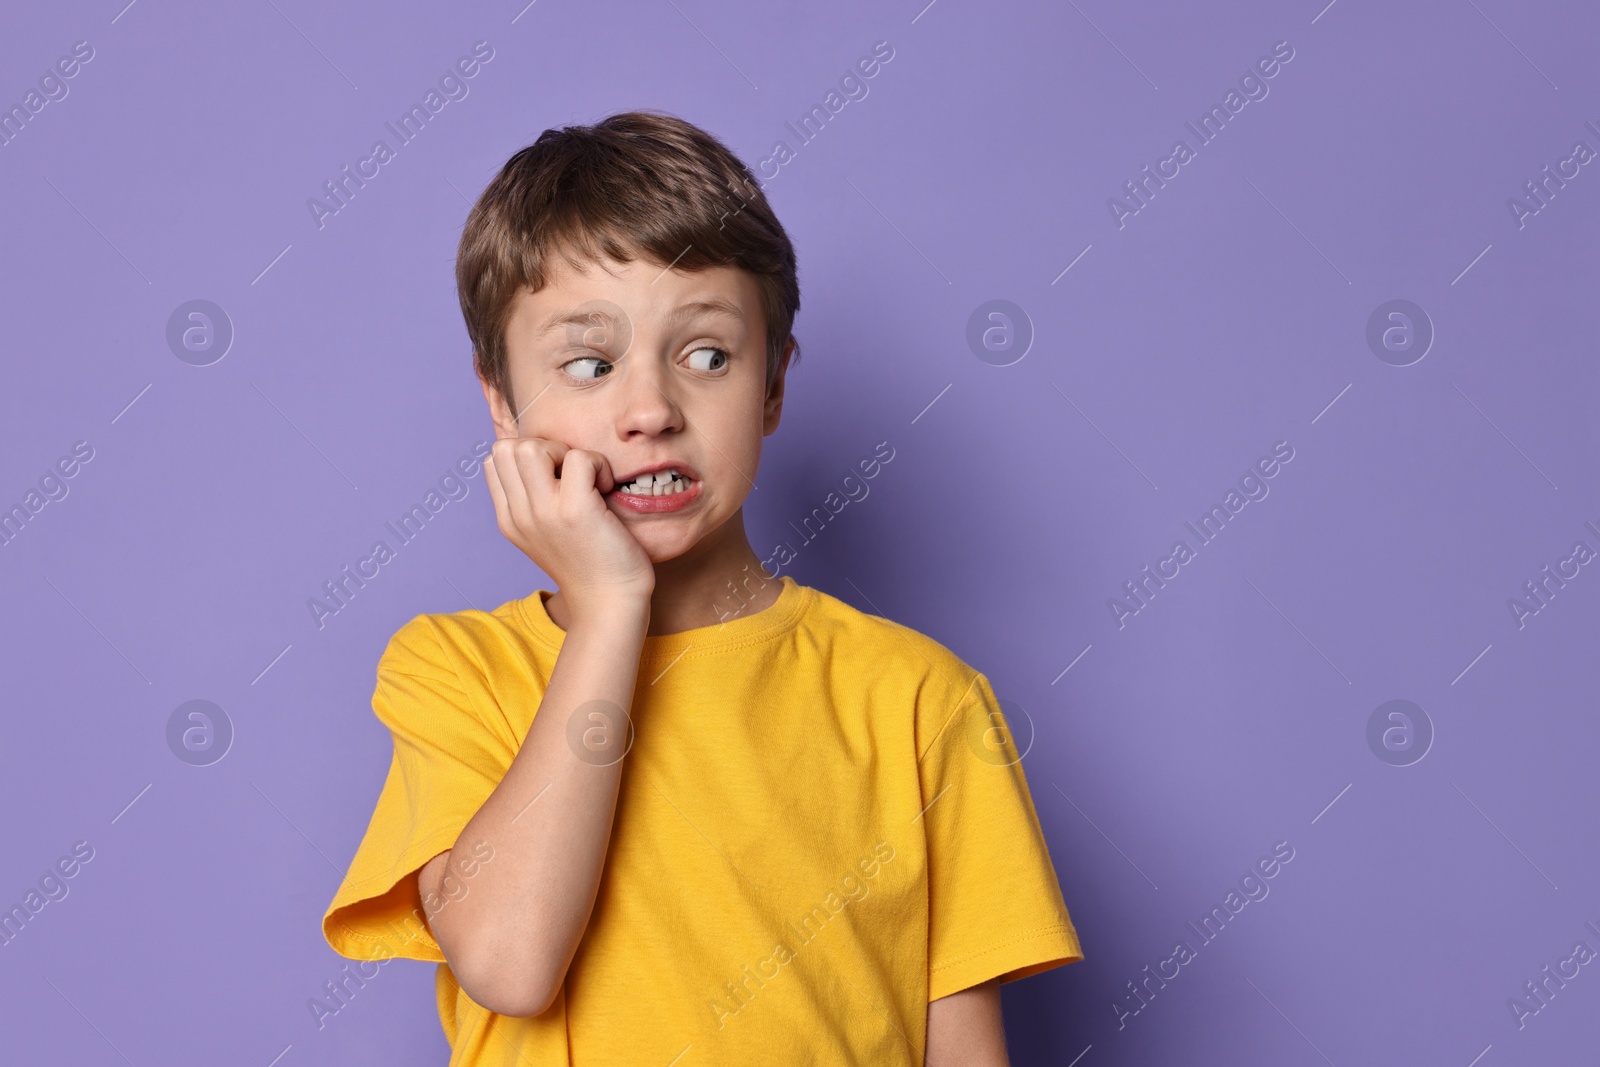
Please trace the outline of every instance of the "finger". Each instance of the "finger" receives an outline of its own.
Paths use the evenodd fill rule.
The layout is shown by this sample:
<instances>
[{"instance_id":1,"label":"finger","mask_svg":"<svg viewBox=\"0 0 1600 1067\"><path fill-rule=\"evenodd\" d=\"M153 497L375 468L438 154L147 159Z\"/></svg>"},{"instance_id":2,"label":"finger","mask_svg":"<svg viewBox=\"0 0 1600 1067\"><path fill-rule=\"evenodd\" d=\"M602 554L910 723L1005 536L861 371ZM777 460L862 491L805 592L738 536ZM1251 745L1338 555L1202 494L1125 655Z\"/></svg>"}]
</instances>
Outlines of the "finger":
<instances>
[{"instance_id":1,"label":"finger","mask_svg":"<svg viewBox=\"0 0 1600 1067\"><path fill-rule=\"evenodd\" d=\"M494 456L492 451L483 461L485 479L494 507L498 526L503 535L510 539L515 535L516 531L506 493L494 462Z\"/></svg>"},{"instance_id":2,"label":"finger","mask_svg":"<svg viewBox=\"0 0 1600 1067\"><path fill-rule=\"evenodd\" d=\"M572 448L563 456L560 483L560 498L567 507L579 507L581 501L598 492L597 481L599 474L599 465L605 461L597 453Z\"/></svg>"},{"instance_id":3,"label":"finger","mask_svg":"<svg viewBox=\"0 0 1600 1067\"><path fill-rule=\"evenodd\" d=\"M555 440L533 436L518 439L533 443L516 449L518 468L522 473L525 489L530 492L530 504L555 499L558 489L556 479L560 461L567 446Z\"/></svg>"},{"instance_id":4,"label":"finger","mask_svg":"<svg viewBox=\"0 0 1600 1067\"><path fill-rule=\"evenodd\" d=\"M595 482L596 488L603 494L610 493L616 486L614 472L607 458L602 453L595 453L598 460L597 472Z\"/></svg>"},{"instance_id":5,"label":"finger","mask_svg":"<svg viewBox=\"0 0 1600 1067\"><path fill-rule=\"evenodd\" d=\"M506 504L507 516L515 530L527 530L533 520L528 490L517 456L520 438L504 438L496 441L492 447L491 455L494 471Z\"/></svg>"},{"instance_id":6,"label":"finger","mask_svg":"<svg viewBox=\"0 0 1600 1067\"><path fill-rule=\"evenodd\" d=\"M589 450L581 450L589 474L588 483L602 494L610 492L616 485L614 474L608 459L600 452Z\"/></svg>"}]
</instances>

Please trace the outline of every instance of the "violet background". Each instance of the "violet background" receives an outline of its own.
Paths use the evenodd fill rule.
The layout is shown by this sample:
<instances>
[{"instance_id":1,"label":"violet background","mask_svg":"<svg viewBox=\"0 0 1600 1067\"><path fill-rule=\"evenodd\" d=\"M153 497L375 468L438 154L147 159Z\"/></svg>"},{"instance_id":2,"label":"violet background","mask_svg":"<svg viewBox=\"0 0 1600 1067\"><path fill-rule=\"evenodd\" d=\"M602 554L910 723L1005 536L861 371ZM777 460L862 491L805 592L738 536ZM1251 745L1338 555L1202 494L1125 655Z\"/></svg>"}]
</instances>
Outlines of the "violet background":
<instances>
[{"instance_id":1,"label":"violet background","mask_svg":"<svg viewBox=\"0 0 1600 1067\"><path fill-rule=\"evenodd\" d=\"M96 55L0 154L4 385L0 392L0 505L10 509L80 439L95 455L0 553L4 744L0 754L0 906L10 907L79 839L96 855L0 953L0 1059L9 1064L443 1064L430 964L392 963L319 1031L306 1004L342 966L318 928L389 766L389 738L368 707L378 653L413 614L490 607L551 584L499 535L481 475L320 631L306 604L491 430L471 367L451 267L470 197L541 129L658 107L706 126L755 168L781 138L797 153L765 186L801 257L803 352L746 517L763 556L883 440L897 455L784 573L934 636L979 669L1035 732L1024 767L1087 959L1004 988L1015 1064L1557 1064L1600 1044L1600 965L1586 966L1519 1030L1507 1001L1600 927L1595 643L1600 579L1588 565L1520 629L1507 603L1580 540L1600 548L1594 417L1599 164L1589 164L1520 229L1506 202L1581 139L1600 149L1600 12L1576 3L1114 5L1106 3L632 3L177 4L109 2L17 6L0 38L0 103L14 103L79 39ZM495 58L321 230L305 204L480 39ZM1295 457L1138 615L1119 628L1107 604L1280 440ZM1120 230L1106 204L1281 39L1295 58ZM1119 1030L1115 1003L1278 840L1296 849L1270 889ZM225 759L191 767L167 747L168 716L193 698L220 704L236 732ZM1393 367L1366 344L1368 316L1396 297L1420 304L1437 334L1421 361ZM224 359L193 367L167 347L167 318L192 298L220 304L236 333ZM1368 747L1367 719L1391 698L1420 705L1436 733L1424 759L1394 767ZM994 367L967 345L968 317L993 298L1020 305L1034 334L1023 359ZM882 39L895 55L808 145L787 129Z\"/></svg>"}]
</instances>

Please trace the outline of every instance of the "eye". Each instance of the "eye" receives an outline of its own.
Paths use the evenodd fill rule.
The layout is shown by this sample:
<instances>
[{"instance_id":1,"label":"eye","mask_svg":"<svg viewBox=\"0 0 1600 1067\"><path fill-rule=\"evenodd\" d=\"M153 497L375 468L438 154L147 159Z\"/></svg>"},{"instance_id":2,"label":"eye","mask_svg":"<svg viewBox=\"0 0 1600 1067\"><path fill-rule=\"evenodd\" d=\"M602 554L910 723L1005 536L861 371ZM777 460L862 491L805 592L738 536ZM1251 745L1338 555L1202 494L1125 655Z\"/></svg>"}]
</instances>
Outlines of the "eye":
<instances>
[{"instance_id":1,"label":"eye","mask_svg":"<svg viewBox=\"0 0 1600 1067\"><path fill-rule=\"evenodd\" d=\"M587 380L592 380L606 375L613 365L596 356L585 356L569 360L561 366L571 377ZM581 366L575 371L571 369L576 365L591 364L598 364L588 369L592 372L586 374Z\"/></svg>"},{"instance_id":2,"label":"eye","mask_svg":"<svg viewBox=\"0 0 1600 1067\"><path fill-rule=\"evenodd\" d=\"M725 369L730 358L729 354L725 350L712 346L702 346L691 352L690 359L692 369L714 372ZM700 365L704 363L710 365Z\"/></svg>"}]
</instances>

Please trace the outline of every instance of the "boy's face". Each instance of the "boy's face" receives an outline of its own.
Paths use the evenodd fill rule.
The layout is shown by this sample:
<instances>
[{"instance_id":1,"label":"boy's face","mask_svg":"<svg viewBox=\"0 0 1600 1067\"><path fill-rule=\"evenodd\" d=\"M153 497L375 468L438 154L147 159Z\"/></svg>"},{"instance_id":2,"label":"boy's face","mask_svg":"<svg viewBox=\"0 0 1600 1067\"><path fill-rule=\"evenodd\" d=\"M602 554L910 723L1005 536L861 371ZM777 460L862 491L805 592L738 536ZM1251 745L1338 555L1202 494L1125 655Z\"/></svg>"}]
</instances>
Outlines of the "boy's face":
<instances>
[{"instance_id":1,"label":"boy's face","mask_svg":"<svg viewBox=\"0 0 1600 1067\"><path fill-rule=\"evenodd\" d=\"M723 266L686 274L643 260L575 266L556 255L544 289L518 293L507 322L505 342L511 391L519 413L488 383L482 384L500 437L537 436L603 455L618 479L666 461L696 478L688 504L674 510L643 512L609 494L605 501L656 563L681 556L736 515L754 484L763 438L778 428L788 350L769 396L766 389L766 341L764 316L755 279L744 270ZM728 309L695 306L724 303Z\"/></svg>"}]
</instances>

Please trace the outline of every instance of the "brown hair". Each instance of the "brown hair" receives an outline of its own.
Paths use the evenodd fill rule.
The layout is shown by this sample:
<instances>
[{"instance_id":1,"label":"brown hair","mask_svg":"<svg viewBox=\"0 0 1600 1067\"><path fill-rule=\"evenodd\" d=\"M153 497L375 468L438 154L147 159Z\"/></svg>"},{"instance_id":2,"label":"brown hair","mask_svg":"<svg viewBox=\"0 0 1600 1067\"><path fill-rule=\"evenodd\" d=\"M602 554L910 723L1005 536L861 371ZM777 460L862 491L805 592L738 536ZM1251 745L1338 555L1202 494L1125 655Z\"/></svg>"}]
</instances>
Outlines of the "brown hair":
<instances>
[{"instance_id":1,"label":"brown hair","mask_svg":"<svg viewBox=\"0 0 1600 1067\"><path fill-rule=\"evenodd\" d=\"M524 288L542 290L552 258L559 251L571 261L597 262L600 252L624 263L642 257L689 272L728 264L755 276L766 318L767 388L775 381L800 303L795 250L749 169L717 139L689 122L662 112L637 110L611 115L594 125L550 128L507 161L471 209L459 244L456 265L458 293L479 377L496 387L514 411L503 335L515 295Z\"/></svg>"}]
</instances>

